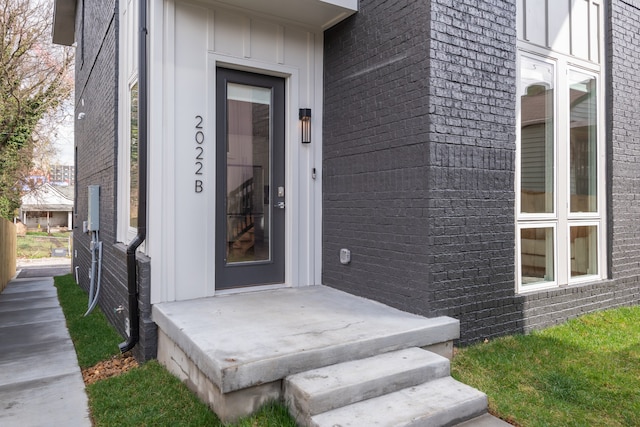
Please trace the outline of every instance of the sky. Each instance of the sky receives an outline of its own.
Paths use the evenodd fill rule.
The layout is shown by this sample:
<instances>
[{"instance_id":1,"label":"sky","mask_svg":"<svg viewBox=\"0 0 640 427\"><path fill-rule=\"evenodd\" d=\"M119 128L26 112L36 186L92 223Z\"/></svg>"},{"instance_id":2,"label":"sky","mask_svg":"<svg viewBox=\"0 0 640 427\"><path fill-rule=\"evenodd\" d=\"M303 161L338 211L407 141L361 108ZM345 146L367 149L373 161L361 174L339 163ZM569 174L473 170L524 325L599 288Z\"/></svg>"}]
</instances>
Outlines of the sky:
<instances>
[{"instance_id":1,"label":"sky","mask_svg":"<svg viewBox=\"0 0 640 427\"><path fill-rule=\"evenodd\" d=\"M73 104L70 102L66 102L63 107L64 111L63 118L54 131L53 145L55 146L57 152L55 158L50 159L50 164L69 165L74 165L74 117Z\"/></svg>"},{"instance_id":2,"label":"sky","mask_svg":"<svg viewBox=\"0 0 640 427\"><path fill-rule=\"evenodd\" d=\"M57 137L54 143L57 150L57 157L56 161L51 163L66 165L74 165L74 139L73 116L71 116L60 125L57 130Z\"/></svg>"}]
</instances>

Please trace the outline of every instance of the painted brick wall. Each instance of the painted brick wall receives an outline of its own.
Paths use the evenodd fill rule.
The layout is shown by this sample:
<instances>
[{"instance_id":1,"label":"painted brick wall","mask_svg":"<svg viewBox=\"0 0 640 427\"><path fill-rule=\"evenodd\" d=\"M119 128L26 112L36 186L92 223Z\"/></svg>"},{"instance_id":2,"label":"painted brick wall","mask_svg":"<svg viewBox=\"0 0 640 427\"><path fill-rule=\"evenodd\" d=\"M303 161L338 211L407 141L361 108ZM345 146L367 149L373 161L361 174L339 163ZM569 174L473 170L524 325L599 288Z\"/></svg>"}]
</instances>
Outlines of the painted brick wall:
<instances>
[{"instance_id":1,"label":"painted brick wall","mask_svg":"<svg viewBox=\"0 0 640 427\"><path fill-rule=\"evenodd\" d=\"M378 0L362 2L358 13L325 33L325 99L324 103L323 178L323 283L358 295L371 296L396 307L409 310L418 304L422 307L431 303L426 275L429 253L426 238L429 225L428 209L429 113L427 86L429 73L428 38L428 2ZM352 263L346 267L339 263L339 248L349 248L352 254Z\"/></svg>"},{"instance_id":2,"label":"painted brick wall","mask_svg":"<svg viewBox=\"0 0 640 427\"><path fill-rule=\"evenodd\" d=\"M361 2L359 14L325 33L324 207L323 283L425 316L448 315L461 320L461 342L466 343L509 333L525 332L557 323L590 311L639 302L638 281L640 266L640 217L639 112L639 32L638 0L612 2L607 51L609 58L609 163L610 281L519 295L514 294L515 232L514 204L516 73L516 0L435 0L424 6L408 1L384 2ZM339 248L352 249L352 264L343 267L338 260Z\"/></svg>"},{"instance_id":3,"label":"painted brick wall","mask_svg":"<svg viewBox=\"0 0 640 427\"><path fill-rule=\"evenodd\" d=\"M611 125L609 138L611 142L610 157L611 203L613 207L610 220L612 225L611 256L611 272L614 279L637 279L640 274L640 113L638 107L640 103L640 1L636 0L612 1L611 11L612 21L610 32L609 60L610 64L609 85L609 114Z\"/></svg>"},{"instance_id":4,"label":"painted brick wall","mask_svg":"<svg viewBox=\"0 0 640 427\"><path fill-rule=\"evenodd\" d=\"M522 325L520 309L514 300L514 215L516 44L516 2L512 0L467 1L431 1L432 15L429 88L430 110L430 191L428 243L431 249L429 285L432 292L434 314L450 315L461 320L461 339L465 341L484 338L519 330Z\"/></svg>"},{"instance_id":5,"label":"painted brick wall","mask_svg":"<svg viewBox=\"0 0 640 427\"><path fill-rule=\"evenodd\" d=\"M89 274L91 268L90 235L82 233L82 223L88 219L88 185L100 185L100 226L99 237L103 244L101 291L99 304L106 316L120 334L125 338L125 319L128 314L128 302L125 246L117 242L116 235L117 207L117 109L118 64L117 51L118 25L115 1L84 2L85 31L79 22L76 26L77 51L76 74L76 116L84 112L84 120L76 120L75 128L77 191L74 237L74 267L78 267L79 284L87 291L90 283ZM149 258L139 257L139 278L141 318L140 344L133 351L138 359L145 360L156 356L155 326L150 320L149 291ZM125 312L116 312L119 306L125 307ZM82 17L82 9L77 16Z\"/></svg>"},{"instance_id":6,"label":"painted brick wall","mask_svg":"<svg viewBox=\"0 0 640 427\"><path fill-rule=\"evenodd\" d=\"M325 33L324 246L323 279L326 284L423 315L448 315L461 319L463 340L501 334L522 327L520 307L514 301L514 209L515 97L515 1L435 1L429 2L361 2L359 15ZM337 255L340 247L352 249L352 265L340 266Z\"/></svg>"}]
</instances>

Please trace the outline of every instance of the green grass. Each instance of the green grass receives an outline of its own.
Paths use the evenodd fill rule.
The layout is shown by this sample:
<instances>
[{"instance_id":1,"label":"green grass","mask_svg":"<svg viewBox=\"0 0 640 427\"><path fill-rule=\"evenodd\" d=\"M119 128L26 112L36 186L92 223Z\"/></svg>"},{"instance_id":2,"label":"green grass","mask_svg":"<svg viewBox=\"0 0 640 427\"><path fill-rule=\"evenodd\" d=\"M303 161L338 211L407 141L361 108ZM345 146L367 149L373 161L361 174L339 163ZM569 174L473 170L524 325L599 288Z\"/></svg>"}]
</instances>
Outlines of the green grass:
<instances>
[{"instance_id":1,"label":"green grass","mask_svg":"<svg viewBox=\"0 0 640 427\"><path fill-rule=\"evenodd\" d=\"M72 275L63 276L55 277L55 285L58 291L58 295L76 351L80 368L86 368L94 365L99 362L107 359L119 352L118 344L124 340L110 325L99 307L96 307L92 313L84 318L84 314L87 310L88 294L76 284Z\"/></svg>"},{"instance_id":2,"label":"green grass","mask_svg":"<svg viewBox=\"0 0 640 427\"><path fill-rule=\"evenodd\" d=\"M293 418L290 416L286 408L281 403L273 402L262 407L257 413L250 417L243 418L233 425L233 427L297 427L297 425Z\"/></svg>"},{"instance_id":3,"label":"green grass","mask_svg":"<svg viewBox=\"0 0 640 427\"><path fill-rule=\"evenodd\" d=\"M176 378L156 361L151 361L120 376L94 383L86 388L91 402L91 408L95 426L152 426L156 427L191 426L223 426L214 413L193 394ZM238 427L297 427L282 405L273 403L265 406L255 415L243 419L232 425Z\"/></svg>"},{"instance_id":4,"label":"green grass","mask_svg":"<svg viewBox=\"0 0 640 427\"><path fill-rule=\"evenodd\" d=\"M45 231L32 231L26 233L26 236L43 237L51 237L64 238L68 238L70 234L70 232L62 232L48 233Z\"/></svg>"},{"instance_id":5,"label":"green grass","mask_svg":"<svg viewBox=\"0 0 640 427\"><path fill-rule=\"evenodd\" d=\"M175 377L154 360L119 376L97 382L88 386L87 391L90 401L92 414L95 426L174 426L179 425L204 426L221 425L213 413L203 404Z\"/></svg>"},{"instance_id":6,"label":"green grass","mask_svg":"<svg viewBox=\"0 0 640 427\"><path fill-rule=\"evenodd\" d=\"M68 248L70 233L66 232L56 233L49 234L45 232L27 232L26 236L17 236L17 258L27 258L31 259L42 258L51 256L51 251L56 248Z\"/></svg>"},{"instance_id":7,"label":"green grass","mask_svg":"<svg viewBox=\"0 0 640 427\"><path fill-rule=\"evenodd\" d=\"M119 376L101 380L86 387L94 426L206 426L219 427L224 426L210 409L203 403L183 384L156 361L150 361ZM82 317L87 307L87 294L75 282L72 275L54 277L59 298L78 357L81 367L89 367L118 353L118 343L123 340L112 328L98 307L88 317ZM258 413L230 425L232 427L296 427L295 423L281 403L271 403L263 407Z\"/></svg>"},{"instance_id":8,"label":"green grass","mask_svg":"<svg viewBox=\"0 0 640 427\"><path fill-rule=\"evenodd\" d=\"M452 369L454 377L487 393L491 411L502 418L521 426L640 426L640 307L610 310L580 317L564 324L525 336L511 336L461 349L453 360Z\"/></svg>"}]
</instances>

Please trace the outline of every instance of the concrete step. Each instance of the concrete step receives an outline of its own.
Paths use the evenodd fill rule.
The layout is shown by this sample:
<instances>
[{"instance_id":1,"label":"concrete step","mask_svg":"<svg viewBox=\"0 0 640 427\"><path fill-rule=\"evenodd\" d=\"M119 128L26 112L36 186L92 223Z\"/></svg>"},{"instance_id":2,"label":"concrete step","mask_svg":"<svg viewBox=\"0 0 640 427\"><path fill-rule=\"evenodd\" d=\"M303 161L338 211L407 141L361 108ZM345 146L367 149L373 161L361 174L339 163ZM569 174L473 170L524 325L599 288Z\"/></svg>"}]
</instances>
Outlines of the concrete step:
<instances>
[{"instance_id":1,"label":"concrete step","mask_svg":"<svg viewBox=\"0 0 640 427\"><path fill-rule=\"evenodd\" d=\"M476 417L456 425L455 427L510 427L510 424L488 413L487 413L477 417Z\"/></svg>"},{"instance_id":2,"label":"concrete step","mask_svg":"<svg viewBox=\"0 0 640 427\"><path fill-rule=\"evenodd\" d=\"M485 394L461 383L450 377L445 377L385 395L356 403L311 417L309 425L315 427L333 427L337 425L344 427L359 427L366 426L393 427L448 426L463 422L480 416L487 411L487 398Z\"/></svg>"},{"instance_id":3,"label":"concrete step","mask_svg":"<svg viewBox=\"0 0 640 427\"><path fill-rule=\"evenodd\" d=\"M284 381L284 397L292 414L303 419L360 401L376 397L436 379L449 376L449 359L416 347L402 350L390 352L363 359L346 362L289 376Z\"/></svg>"}]
</instances>

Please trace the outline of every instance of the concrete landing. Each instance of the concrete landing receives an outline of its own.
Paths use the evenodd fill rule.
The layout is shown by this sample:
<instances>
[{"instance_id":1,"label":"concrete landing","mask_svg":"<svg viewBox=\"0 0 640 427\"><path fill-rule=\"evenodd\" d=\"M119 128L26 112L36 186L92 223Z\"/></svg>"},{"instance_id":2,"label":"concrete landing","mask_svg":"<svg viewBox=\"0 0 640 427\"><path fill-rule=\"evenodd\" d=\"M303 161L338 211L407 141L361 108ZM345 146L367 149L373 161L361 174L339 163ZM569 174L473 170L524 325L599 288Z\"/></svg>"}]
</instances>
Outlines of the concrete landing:
<instances>
[{"instance_id":1,"label":"concrete landing","mask_svg":"<svg viewBox=\"0 0 640 427\"><path fill-rule=\"evenodd\" d=\"M157 304L153 306L153 319L159 327L158 359L210 404L224 421L236 418L235 409L226 415L224 407L235 406L241 412L255 409L240 409L242 397L232 403L227 400L238 391L258 387L269 388L261 390L254 389L253 404L258 405L266 392L272 398L281 398L281 380L289 375L317 368L411 347L428 347L440 353L450 354L452 341L459 337L459 321L448 317L426 318L397 310L379 303L323 286L313 286L304 288L291 288L220 296L187 301Z\"/></svg>"}]
</instances>

